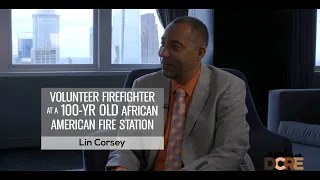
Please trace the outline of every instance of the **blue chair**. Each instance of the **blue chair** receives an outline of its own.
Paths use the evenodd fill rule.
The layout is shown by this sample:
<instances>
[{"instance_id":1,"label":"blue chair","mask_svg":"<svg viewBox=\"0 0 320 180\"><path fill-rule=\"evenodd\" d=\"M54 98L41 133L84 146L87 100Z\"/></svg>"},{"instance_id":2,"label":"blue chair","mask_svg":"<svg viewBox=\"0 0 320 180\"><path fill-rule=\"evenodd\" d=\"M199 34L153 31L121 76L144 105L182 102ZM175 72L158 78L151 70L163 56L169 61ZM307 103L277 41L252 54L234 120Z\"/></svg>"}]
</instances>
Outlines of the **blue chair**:
<instances>
[{"instance_id":1,"label":"blue chair","mask_svg":"<svg viewBox=\"0 0 320 180\"><path fill-rule=\"evenodd\" d=\"M250 126L250 141L251 147L248 153L251 157L257 171L264 170L264 158L268 153L273 152L281 153L282 152L288 153L292 153L292 148L291 141L284 137L272 132L267 129L261 121L257 113L245 76L240 72L236 70L232 69L222 69L244 80L246 84L247 95L246 96L246 104L248 109L247 120ZM104 170L104 168L108 158L108 151L83 151L85 168L87 170ZM154 69L139 69L131 71L128 75L124 84L124 88L131 88L133 84L134 80L146 74L147 74L161 70L158 68Z\"/></svg>"},{"instance_id":2,"label":"blue chair","mask_svg":"<svg viewBox=\"0 0 320 180\"><path fill-rule=\"evenodd\" d=\"M320 113L319 109L320 95L320 89L277 89L269 91L268 123L268 129L273 132L288 138L292 141L292 150L294 154L301 154L304 158L304 171L320 171Z\"/></svg>"}]
</instances>

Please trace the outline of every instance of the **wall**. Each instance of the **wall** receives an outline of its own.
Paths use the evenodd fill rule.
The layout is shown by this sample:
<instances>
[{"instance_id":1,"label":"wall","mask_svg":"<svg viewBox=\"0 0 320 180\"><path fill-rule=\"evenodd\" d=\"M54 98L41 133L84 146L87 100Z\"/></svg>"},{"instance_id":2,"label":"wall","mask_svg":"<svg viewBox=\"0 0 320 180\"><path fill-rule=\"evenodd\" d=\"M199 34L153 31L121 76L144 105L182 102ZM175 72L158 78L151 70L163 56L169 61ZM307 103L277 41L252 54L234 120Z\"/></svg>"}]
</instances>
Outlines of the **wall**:
<instances>
[{"instance_id":1,"label":"wall","mask_svg":"<svg viewBox=\"0 0 320 180\"><path fill-rule=\"evenodd\" d=\"M123 75L112 75L90 76L69 76L47 77L12 77L0 78L0 110L0 148L8 148L19 147L36 146L40 146L40 120L41 116L40 112L41 106L41 88L55 87L62 88L87 88L91 87L100 88L105 88L122 87L126 76L122 74Z\"/></svg>"},{"instance_id":2,"label":"wall","mask_svg":"<svg viewBox=\"0 0 320 180\"><path fill-rule=\"evenodd\" d=\"M84 88L88 87L103 88L113 88L122 87L126 78L126 74L116 74L110 75L110 73L105 73L93 74L92 73L85 75L65 75L53 76L47 75L44 77L36 77L32 75L29 77L0 77L0 138L0 149L7 148L12 148L27 147L40 146L40 120L41 116L40 112L41 104L41 98L40 96L41 88L51 87L66 88ZM210 41L207 54L204 59L204 63L212 63L213 47L213 10L194 10L192 15L204 21L204 22L208 27L210 34Z\"/></svg>"}]
</instances>

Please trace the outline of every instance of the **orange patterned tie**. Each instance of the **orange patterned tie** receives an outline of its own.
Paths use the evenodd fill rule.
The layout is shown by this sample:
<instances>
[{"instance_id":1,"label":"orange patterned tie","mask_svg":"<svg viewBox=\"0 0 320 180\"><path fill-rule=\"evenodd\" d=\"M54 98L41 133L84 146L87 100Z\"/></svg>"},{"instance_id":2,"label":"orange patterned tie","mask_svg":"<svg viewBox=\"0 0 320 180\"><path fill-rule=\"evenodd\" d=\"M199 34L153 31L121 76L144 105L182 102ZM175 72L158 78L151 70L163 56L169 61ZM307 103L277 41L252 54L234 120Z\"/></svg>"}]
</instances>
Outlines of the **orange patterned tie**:
<instances>
[{"instance_id":1,"label":"orange patterned tie","mask_svg":"<svg viewBox=\"0 0 320 180\"><path fill-rule=\"evenodd\" d=\"M182 167L182 162L181 158L182 150L182 144L184 128L185 120L185 115L186 107L184 97L185 99L186 92L182 89L178 89L174 92L176 92L176 97L173 109L171 122L169 138L168 143L168 147L166 157L165 170L168 171L176 171L181 169Z\"/></svg>"}]
</instances>

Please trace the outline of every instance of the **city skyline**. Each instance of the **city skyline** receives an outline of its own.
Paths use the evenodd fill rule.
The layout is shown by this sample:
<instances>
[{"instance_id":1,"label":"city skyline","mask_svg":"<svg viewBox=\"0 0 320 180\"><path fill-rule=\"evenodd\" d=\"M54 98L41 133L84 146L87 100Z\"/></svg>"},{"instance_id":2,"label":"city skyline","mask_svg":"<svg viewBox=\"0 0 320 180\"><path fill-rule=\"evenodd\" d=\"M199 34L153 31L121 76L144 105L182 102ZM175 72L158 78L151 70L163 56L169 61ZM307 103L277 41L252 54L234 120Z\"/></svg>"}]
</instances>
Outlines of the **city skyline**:
<instances>
[{"instance_id":1,"label":"city skyline","mask_svg":"<svg viewBox=\"0 0 320 180\"><path fill-rule=\"evenodd\" d=\"M114 64L140 64L141 60L141 32L142 34L141 27L141 17L139 9L120 9L122 10L117 10L113 12L112 19L112 47L116 53L112 53L112 57L111 62Z\"/></svg>"},{"instance_id":2,"label":"city skyline","mask_svg":"<svg viewBox=\"0 0 320 180\"><path fill-rule=\"evenodd\" d=\"M85 57L90 58L90 52L92 52L90 45L90 29L92 28L93 16L93 10L81 10L74 9L68 10L65 9L61 10L57 9L56 12L60 17L60 30L59 35L60 57L64 58L69 57ZM13 55L16 56L18 55L18 38L19 34L27 32L29 33L33 33L32 30L33 23L32 22L32 15L37 11L34 9L12 9L12 45ZM155 18L158 29L158 37L164 32L163 28L160 24L159 19ZM155 9L144 9L140 11L141 15L149 13L153 13L156 17ZM118 10L113 10L113 16L116 15Z\"/></svg>"},{"instance_id":3,"label":"city skyline","mask_svg":"<svg viewBox=\"0 0 320 180\"><path fill-rule=\"evenodd\" d=\"M18 34L18 58L13 57L13 63L18 64L55 64L59 63L60 59L59 42L59 32L60 28L59 27L60 23L59 22L60 16L56 14L54 10L49 9L41 10L43 9L35 11L37 12L32 15L32 33L22 33Z\"/></svg>"},{"instance_id":4,"label":"city skyline","mask_svg":"<svg viewBox=\"0 0 320 180\"><path fill-rule=\"evenodd\" d=\"M89 57L89 31L92 26L93 18L93 10L81 9L56 9L56 14L60 14L60 24L59 43L61 51L60 57L67 57L74 56L78 54L82 57ZM17 55L17 35L22 32L33 32L32 15L36 13L37 9L12 9L12 26L13 42L12 44L13 54Z\"/></svg>"},{"instance_id":5,"label":"city skyline","mask_svg":"<svg viewBox=\"0 0 320 180\"><path fill-rule=\"evenodd\" d=\"M93 51L91 46L90 37L90 29L92 28L93 16L93 9L57 9L56 13L60 15L60 31L59 35L60 57L63 58L73 57L80 58L89 58L92 56L91 52ZM19 56L19 35L24 34L33 33L32 14L36 13L37 9L12 9L12 53L14 57ZM317 10L317 25L316 48L316 65L320 67L320 10ZM163 34L163 29L160 23L158 18L155 18L158 29L158 37ZM155 16L155 9L150 9L144 10L140 10L141 16L148 13L153 13ZM113 15L117 14L120 10L113 10ZM112 50L113 54L116 51ZM27 41L24 42L28 45Z\"/></svg>"},{"instance_id":6,"label":"city skyline","mask_svg":"<svg viewBox=\"0 0 320 180\"><path fill-rule=\"evenodd\" d=\"M59 37L60 31L60 15L56 14L55 10L49 9L42 9L36 11L36 13L32 15L33 21L33 33L31 53L30 62L32 64L58 64L60 61L60 41Z\"/></svg>"},{"instance_id":7,"label":"city skyline","mask_svg":"<svg viewBox=\"0 0 320 180\"><path fill-rule=\"evenodd\" d=\"M155 20L154 14L150 13L146 14L141 15L141 63L144 64L159 64L160 60L159 59L158 53L159 49L159 39L154 37L158 36L158 29Z\"/></svg>"}]
</instances>

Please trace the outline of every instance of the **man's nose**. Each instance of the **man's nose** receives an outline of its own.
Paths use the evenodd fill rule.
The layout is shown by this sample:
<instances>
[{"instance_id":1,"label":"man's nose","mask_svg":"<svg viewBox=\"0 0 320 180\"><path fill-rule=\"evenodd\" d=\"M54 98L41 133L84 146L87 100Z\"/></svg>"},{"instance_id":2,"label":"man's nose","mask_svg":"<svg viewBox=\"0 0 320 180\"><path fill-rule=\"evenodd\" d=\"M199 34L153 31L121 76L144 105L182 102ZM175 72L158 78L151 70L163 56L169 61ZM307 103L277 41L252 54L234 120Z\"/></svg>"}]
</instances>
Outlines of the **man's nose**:
<instances>
[{"instance_id":1,"label":"man's nose","mask_svg":"<svg viewBox=\"0 0 320 180\"><path fill-rule=\"evenodd\" d=\"M162 46L159 50L159 56L162 57L169 57L169 52L168 54L167 48L163 47Z\"/></svg>"}]
</instances>

